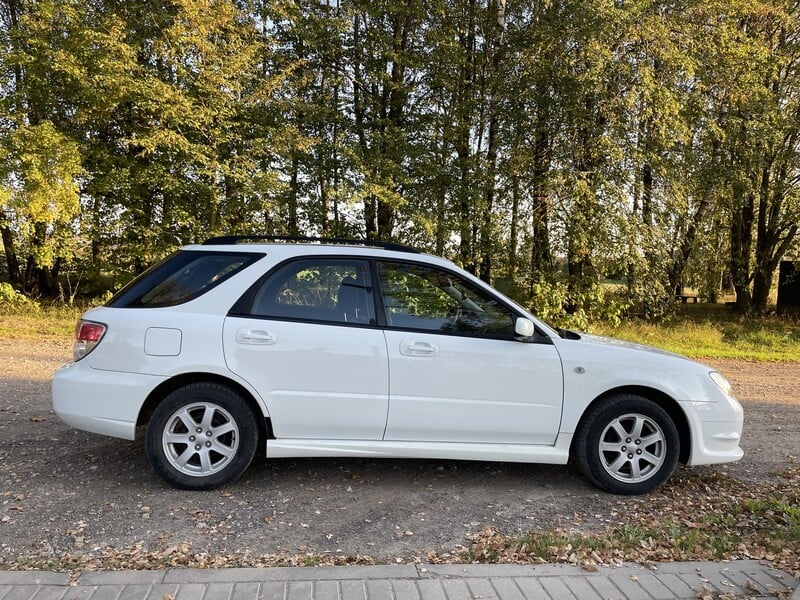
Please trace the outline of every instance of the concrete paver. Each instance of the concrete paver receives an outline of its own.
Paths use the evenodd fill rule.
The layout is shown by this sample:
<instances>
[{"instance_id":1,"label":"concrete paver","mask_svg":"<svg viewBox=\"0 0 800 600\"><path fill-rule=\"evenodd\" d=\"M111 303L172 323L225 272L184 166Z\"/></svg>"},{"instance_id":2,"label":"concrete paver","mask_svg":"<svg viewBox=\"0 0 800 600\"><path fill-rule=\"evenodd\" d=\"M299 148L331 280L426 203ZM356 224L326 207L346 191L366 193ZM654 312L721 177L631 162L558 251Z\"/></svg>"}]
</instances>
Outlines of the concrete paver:
<instances>
[{"instance_id":1,"label":"concrete paver","mask_svg":"<svg viewBox=\"0 0 800 600\"><path fill-rule=\"evenodd\" d=\"M71 585L68 574L45 572L0 572L0 600L412 600L564 600L579 599L650 600L695 599L704 588L721 594L732 593L738 598L774 598L776 593L788 594L794 589L791 600L800 600L799 582L788 574L755 561L736 561L727 563L668 563L653 570L637 565L627 565L617 568L602 567L592 572L570 565L400 565L341 567L238 569L173 569L153 571L88 572L79 574Z\"/></svg>"}]
</instances>

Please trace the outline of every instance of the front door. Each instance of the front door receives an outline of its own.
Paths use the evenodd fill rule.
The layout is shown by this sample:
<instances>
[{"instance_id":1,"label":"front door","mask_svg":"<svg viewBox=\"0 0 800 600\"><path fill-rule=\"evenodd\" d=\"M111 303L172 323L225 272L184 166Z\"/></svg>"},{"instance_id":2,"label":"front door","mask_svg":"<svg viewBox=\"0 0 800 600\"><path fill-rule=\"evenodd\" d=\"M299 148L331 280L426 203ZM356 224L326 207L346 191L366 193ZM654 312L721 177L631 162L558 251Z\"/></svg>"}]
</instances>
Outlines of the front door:
<instances>
[{"instance_id":1,"label":"front door","mask_svg":"<svg viewBox=\"0 0 800 600\"><path fill-rule=\"evenodd\" d=\"M390 368L390 396L386 440L499 443L552 445L556 440L561 418L563 383L560 359L554 345L514 341L514 313L487 290L451 272L412 263L384 261L377 264L387 323L386 336Z\"/></svg>"}]
</instances>

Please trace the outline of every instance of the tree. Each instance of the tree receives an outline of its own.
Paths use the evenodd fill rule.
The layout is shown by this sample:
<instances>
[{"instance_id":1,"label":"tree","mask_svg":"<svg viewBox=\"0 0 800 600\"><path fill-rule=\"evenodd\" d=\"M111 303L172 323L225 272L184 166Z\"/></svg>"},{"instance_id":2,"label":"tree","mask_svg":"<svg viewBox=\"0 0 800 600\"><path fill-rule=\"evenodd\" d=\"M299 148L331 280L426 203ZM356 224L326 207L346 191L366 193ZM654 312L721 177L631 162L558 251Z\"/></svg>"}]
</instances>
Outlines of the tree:
<instances>
[{"instance_id":1,"label":"tree","mask_svg":"<svg viewBox=\"0 0 800 600\"><path fill-rule=\"evenodd\" d=\"M79 193L78 178L82 172L77 150L73 142L58 132L48 120L35 125L24 124L13 131L0 154L0 209L6 214L16 230L20 232L27 255L24 273L15 272L9 262L9 272L27 292L51 295L57 288L57 279L61 261L69 258L74 250L72 246L72 222L79 210Z\"/></svg>"}]
</instances>

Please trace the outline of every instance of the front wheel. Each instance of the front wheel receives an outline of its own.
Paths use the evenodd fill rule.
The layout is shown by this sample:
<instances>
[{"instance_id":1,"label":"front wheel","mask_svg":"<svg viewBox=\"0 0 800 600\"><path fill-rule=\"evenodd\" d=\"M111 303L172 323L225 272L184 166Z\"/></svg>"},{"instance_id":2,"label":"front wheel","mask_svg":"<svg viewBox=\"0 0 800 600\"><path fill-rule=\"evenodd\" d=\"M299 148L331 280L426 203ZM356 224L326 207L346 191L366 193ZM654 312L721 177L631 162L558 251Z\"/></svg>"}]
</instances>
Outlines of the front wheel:
<instances>
[{"instance_id":1,"label":"front wheel","mask_svg":"<svg viewBox=\"0 0 800 600\"><path fill-rule=\"evenodd\" d=\"M652 491L667 480L676 466L680 452L678 431L672 419L664 409L652 401L636 395L624 394L613 397L592 408L583 421L577 435L575 453L580 468L590 480L605 491L621 494L642 494Z\"/></svg>"},{"instance_id":2,"label":"front wheel","mask_svg":"<svg viewBox=\"0 0 800 600\"><path fill-rule=\"evenodd\" d=\"M233 481L243 473L253 459L258 441L258 428L255 416L244 399L230 388L214 383L194 383L173 391L158 405L147 427L145 443L147 455L154 469L172 485L184 489L205 490L212 489Z\"/></svg>"}]
</instances>

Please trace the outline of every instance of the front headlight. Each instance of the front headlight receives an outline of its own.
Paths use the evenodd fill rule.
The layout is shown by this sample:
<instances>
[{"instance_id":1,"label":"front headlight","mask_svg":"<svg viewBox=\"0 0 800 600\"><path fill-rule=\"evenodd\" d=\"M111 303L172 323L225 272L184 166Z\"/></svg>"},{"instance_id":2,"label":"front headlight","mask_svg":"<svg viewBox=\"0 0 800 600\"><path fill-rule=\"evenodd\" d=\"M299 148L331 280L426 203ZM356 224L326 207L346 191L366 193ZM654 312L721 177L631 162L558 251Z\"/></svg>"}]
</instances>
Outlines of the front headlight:
<instances>
[{"instance_id":1,"label":"front headlight","mask_svg":"<svg viewBox=\"0 0 800 600\"><path fill-rule=\"evenodd\" d=\"M728 380L724 376L718 372L713 371L709 373L710 377L719 388L727 395L731 395L732 387Z\"/></svg>"}]
</instances>

